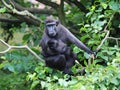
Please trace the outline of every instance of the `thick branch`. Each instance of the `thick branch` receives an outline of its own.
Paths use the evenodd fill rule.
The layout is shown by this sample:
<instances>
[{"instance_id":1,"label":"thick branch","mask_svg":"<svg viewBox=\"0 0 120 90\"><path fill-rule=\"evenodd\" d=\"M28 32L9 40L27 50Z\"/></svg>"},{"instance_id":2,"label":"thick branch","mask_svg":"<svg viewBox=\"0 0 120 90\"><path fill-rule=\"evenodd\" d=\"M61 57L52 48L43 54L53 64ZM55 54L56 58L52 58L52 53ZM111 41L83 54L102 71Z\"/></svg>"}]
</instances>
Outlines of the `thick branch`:
<instances>
[{"instance_id":1,"label":"thick branch","mask_svg":"<svg viewBox=\"0 0 120 90\"><path fill-rule=\"evenodd\" d=\"M51 9L46 9L32 8L26 8L17 3L13 0L11 0L14 5L14 6L17 10L22 11L26 10L32 13L36 13L45 14L52 15L50 14L54 15L57 15L55 10Z\"/></svg>"},{"instance_id":2,"label":"thick branch","mask_svg":"<svg viewBox=\"0 0 120 90\"><path fill-rule=\"evenodd\" d=\"M84 5L80 2L77 0L65 0L66 2L70 2L77 6L81 11L87 13L88 11Z\"/></svg>"},{"instance_id":3,"label":"thick branch","mask_svg":"<svg viewBox=\"0 0 120 90\"><path fill-rule=\"evenodd\" d=\"M26 49L32 54L39 60L43 62L45 61L41 58L33 51L26 45L22 46L11 46L2 40L0 38L0 42L1 42L8 47L6 50L0 52L0 54L2 54L6 53L12 49Z\"/></svg>"},{"instance_id":4,"label":"thick branch","mask_svg":"<svg viewBox=\"0 0 120 90\"><path fill-rule=\"evenodd\" d=\"M2 0L3 4L9 9L13 12L13 15L17 15L20 16L21 19L26 22L34 25L39 26L41 24L39 23L43 21L41 21L31 13L26 10L22 11L19 11L14 8L10 5L9 5L3 0ZM21 16L22 16L22 17L21 18Z\"/></svg>"},{"instance_id":5,"label":"thick branch","mask_svg":"<svg viewBox=\"0 0 120 90\"><path fill-rule=\"evenodd\" d=\"M10 19L0 18L0 22L12 23L10 24L15 23L19 23L17 24L24 22L28 23L26 24L31 24L37 26L41 25L40 24L40 22L30 18L26 16L16 15L18 14L9 13L12 15L17 16L15 17L19 19L13 19L15 20Z\"/></svg>"},{"instance_id":6,"label":"thick branch","mask_svg":"<svg viewBox=\"0 0 120 90\"><path fill-rule=\"evenodd\" d=\"M40 21L29 18L31 17L25 16L24 16L13 14L14 15L21 20L27 22L25 23L31 24L36 26L40 26Z\"/></svg>"},{"instance_id":7,"label":"thick branch","mask_svg":"<svg viewBox=\"0 0 120 90\"><path fill-rule=\"evenodd\" d=\"M32 8L24 8L27 10L32 13L37 13L44 14L53 15L57 15L56 11L52 9L44 9Z\"/></svg>"},{"instance_id":8,"label":"thick branch","mask_svg":"<svg viewBox=\"0 0 120 90\"><path fill-rule=\"evenodd\" d=\"M15 20L16 19L12 19L0 18L0 22L4 22L13 23L22 23L22 21L17 19Z\"/></svg>"},{"instance_id":9,"label":"thick branch","mask_svg":"<svg viewBox=\"0 0 120 90\"><path fill-rule=\"evenodd\" d=\"M64 0L61 0L59 7L57 9L58 16L60 20L61 23L65 26L66 25L65 18L64 5Z\"/></svg>"},{"instance_id":10,"label":"thick branch","mask_svg":"<svg viewBox=\"0 0 120 90\"><path fill-rule=\"evenodd\" d=\"M49 6L55 9L56 9L60 6L59 5L55 3L48 0L35 0L37 1L44 4Z\"/></svg>"}]
</instances>

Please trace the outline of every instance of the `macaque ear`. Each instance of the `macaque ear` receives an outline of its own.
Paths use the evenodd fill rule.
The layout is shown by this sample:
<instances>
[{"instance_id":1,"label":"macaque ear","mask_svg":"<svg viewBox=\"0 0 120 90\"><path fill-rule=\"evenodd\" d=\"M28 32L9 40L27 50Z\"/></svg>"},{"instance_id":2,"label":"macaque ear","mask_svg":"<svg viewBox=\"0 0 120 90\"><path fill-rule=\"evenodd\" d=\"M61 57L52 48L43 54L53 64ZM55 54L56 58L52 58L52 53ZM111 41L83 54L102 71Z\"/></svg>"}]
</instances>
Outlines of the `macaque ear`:
<instances>
[{"instance_id":1,"label":"macaque ear","mask_svg":"<svg viewBox=\"0 0 120 90\"><path fill-rule=\"evenodd\" d=\"M59 22L60 24L59 20L56 20L56 26L58 26Z\"/></svg>"}]
</instances>

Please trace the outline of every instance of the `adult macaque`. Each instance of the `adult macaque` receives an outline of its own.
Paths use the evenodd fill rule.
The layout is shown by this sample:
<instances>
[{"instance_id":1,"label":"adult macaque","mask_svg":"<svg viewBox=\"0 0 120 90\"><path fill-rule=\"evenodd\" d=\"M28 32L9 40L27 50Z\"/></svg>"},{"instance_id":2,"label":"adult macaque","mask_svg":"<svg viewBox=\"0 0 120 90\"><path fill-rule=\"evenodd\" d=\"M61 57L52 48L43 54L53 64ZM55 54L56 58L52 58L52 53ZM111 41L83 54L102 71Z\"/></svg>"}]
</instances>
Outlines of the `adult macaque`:
<instances>
[{"instance_id":1,"label":"adult macaque","mask_svg":"<svg viewBox=\"0 0 120 90\"><path fill-rule=\"evenodd\" d=\"M90 54L94 54L95 53L91 50L84 44L78 39L70 32L69 33L68 29L61 24L60 24L58 20L54 20L51 16L47 18L45 22L45 31L40 42L40 44L42 48L42 53L45 58L46 63L49 67L59 69L57 70L62 70L63 72L68 74L72 74L72 71L70 69L74 64L76 58L77 58L76 56L66 44L68 42L70 42L74 44L85 51ZM69 51L69 53L66 52ZM53 40L54 39L56 40Z\"/></svg>"}]
</instances>

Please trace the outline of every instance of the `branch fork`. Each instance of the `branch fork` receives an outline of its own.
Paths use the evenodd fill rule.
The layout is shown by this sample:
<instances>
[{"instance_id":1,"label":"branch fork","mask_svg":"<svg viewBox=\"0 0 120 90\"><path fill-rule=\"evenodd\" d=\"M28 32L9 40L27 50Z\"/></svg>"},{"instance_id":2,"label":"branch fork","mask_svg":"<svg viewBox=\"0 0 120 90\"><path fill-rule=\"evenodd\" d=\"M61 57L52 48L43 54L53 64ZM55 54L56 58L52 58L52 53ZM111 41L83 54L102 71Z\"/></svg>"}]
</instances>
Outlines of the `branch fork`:
<instances>
[{"instance_id":1,"label":"branch fork","mask_svg":"<svg viewBox=\"0 0 120 90\"><path fill-rule=\"evenodd\" d=\"M4 41L0 39L0 43L1 41L5 46L9 47L5 50L0 52L0 54L4 54L11 50L12 49L26 49L32 54L39 60L43 62L45 61L41 58L33 51L26 45L22 46L12 46L8 44Z\"/></svg>"}]
</instances>

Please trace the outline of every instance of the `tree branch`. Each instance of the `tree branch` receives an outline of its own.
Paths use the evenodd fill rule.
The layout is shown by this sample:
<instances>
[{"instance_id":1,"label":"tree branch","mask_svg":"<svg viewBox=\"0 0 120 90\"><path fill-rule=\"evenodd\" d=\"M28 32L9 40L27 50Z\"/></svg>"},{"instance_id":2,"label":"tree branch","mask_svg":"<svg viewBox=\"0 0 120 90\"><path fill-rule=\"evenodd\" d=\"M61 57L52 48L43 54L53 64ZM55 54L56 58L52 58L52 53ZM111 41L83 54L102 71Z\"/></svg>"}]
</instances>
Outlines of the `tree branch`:
<instances>
[{"instance_id":1,"label":"tree branch","mask_svg":"<svg viewBox=\"0 0 120 90\"><path fill-rule=\"evenodd\" d=\"M117 46L118 46L118 42L120 39L120 38L111 37L107 37L107 39L112 39L116 41Z\"/></svg>"},{"instance_id":2,"label":"tree branch","mask_svg":"<svg viewBox=\"0 0 120 90\"><path fill-rule=\"evenodd\" d=\"M65 18L64 5L64 0L61 0L59 7L57 9L58 16L61 23L65 26L66 25Z\"/></svg>"},{"instance_id":3,"label":"tree branch","mask_svg":"<svg viewBox=\"0 0 120 90\"><path fill-rule=\"evenodd\" d=\"M96 51L98 52L101 48L104 43L108 37L110 33L109 31L106 31L107 33L105 37L101 42L99 46L97 47Z\"/></svg>"},{"instance_id":4,"label":"tree branch","mask_svg":"<svg viewBox=\"0 0 120 90\"><path fill-rule=\"evenodd\" d=\"M84 5L80 2L77 0L65 0L66 2L70 2L77 6L81 11L87 13L88 11Z\"/></svg>"},{"instance_id":5,"label":"tree branch","mask_svg":"<svg viewBox=\"0 0 120 90\"><path fill-rule=\"evenodd\" d=\"M13 12L13 15L18 15L18 16L21 16L19 18L21 18L24 21L28 23L38 26L40 25L40 22L44 22L42 20L40 20L31 13L26 10L23 11L19 11L12 7L12 6L6 3L4 0L2 0L3 4L9 9ZM22 16L22 17L21 17Z\"/></svg>"},{"instance_id":6,"label":"tree branch","mask_svg":"<svg viewBox=\"0 0 120 90\"><path fill-rule=\"evenodd\" d=\"M119 40L120 40L120 38L110 37L108 37L108 39Z\"/></svg>"},{"instance_id":7,"label":"tree branch","mask_svg":"<svg viewBox=\"0 0 120 90\"><path fill-rule=\"evenodd\" d=\"M22 21L17 19L12 19L0 18L0 22L4 22L15 23L22 23Z\"/></svg>"},{"instance_id":8,"label":"tree branch","mask_svg":"<svg viewBox=\"0 0 120 90\"><path fill-rule=\"evenodd\" d=\"M96 51L98 52L101 48L104 43L107 39L109 37L110 31L107 30L107 28L109 25L114 15L114 13L110 18L108 22L103 31L107 33L105 37L101 42L99 46L97 47Z\"/></svg>"},{"instance_id":9,"label":"tree branch","mask_svg":"<svg viewBox=\"0 0 120 90\"><path fill-rule=\"evenodd\" d=\"M32 13L38 13L42 14L55 15L56 17L57 14L55 10L51 9L44 9L32 8L24 8L27 10Z\"/></svg>"},{"instance_id":10,"label":"tree branch","mask_svg":"<svg viewBox=\"0 0 120 90\"><path fill-rule=\"evenodd\" d=\"M31 19L31 18L27 16L23 16L15 14L12 15L14 15L19 19L29 24L37 26L40 26L40 21L33 19ZM42 22L43 24L43 21Z\"/></svg>"},{"instance_id":11,"label":"tree branch","mask_svg":"<svg viewBox=\"0 0 120 90\"><path fill-rule=\"evenodd\" d=\"M35 0L37 1L44 4L49 6L55 9L56 9L60 6L59 5L55 3L48 0Z\"/></svg>"},{"instance_id":12,"label":"tree branch","mask_svg":"<svg viewBox=\"0 0 120 90\"><path fill-rule=\"evenodd\" d=\"M22 46L11 46L2 40L0 38L0 42L1 42L8 47L6 50L0 52L0 54L3 54L11 50L12 49L26 49L32 54L39 60L43 62L45 61L41 58L33 51L26 45Z\"/></svg>"},{"instance_id":13,"label":"tree branch","mask_svg":"<svg viewBox=\"0 0 120 90\"><path fill-rule=\"evenodd\" d=\"M17 3L13 0L10 1L14 4L14 6L17 10L22 11L26 10L32 13L36 13L45 14L52 15L50 14L54 15L57 15L56 11L52 9L46 9L32 8L26 8Z\"/></svg>"}]
</instances>

